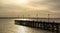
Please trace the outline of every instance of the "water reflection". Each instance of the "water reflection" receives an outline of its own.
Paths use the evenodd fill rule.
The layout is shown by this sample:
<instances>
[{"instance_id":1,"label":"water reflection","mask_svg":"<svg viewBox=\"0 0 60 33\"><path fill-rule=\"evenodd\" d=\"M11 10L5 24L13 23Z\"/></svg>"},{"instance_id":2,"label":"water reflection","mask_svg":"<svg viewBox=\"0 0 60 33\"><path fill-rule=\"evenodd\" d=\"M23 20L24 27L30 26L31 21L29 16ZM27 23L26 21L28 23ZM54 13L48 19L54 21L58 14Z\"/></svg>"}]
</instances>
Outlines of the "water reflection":
<instances>
[{"instance_id":1,"label":"water reflection","mask_svg":"<svg viewBox=\"0 0 60 33\"><path fill-rule=\"evenodd\" d=\"M18 29L17 30L18 33L50 33L52 32L42 30L35 28L28 27L19 25L17 25Z\"/></svg>"},{"instance_id":2,"label":"water reflection","mask_svg":"<svg viewBox=\"0 0 60 33\"><path fill-rule=\"evenodd\" d=\"M25 32L26 30L24 26L23 26L18 26L18 33L27 33Z\"/></svg>"}]
</instances>

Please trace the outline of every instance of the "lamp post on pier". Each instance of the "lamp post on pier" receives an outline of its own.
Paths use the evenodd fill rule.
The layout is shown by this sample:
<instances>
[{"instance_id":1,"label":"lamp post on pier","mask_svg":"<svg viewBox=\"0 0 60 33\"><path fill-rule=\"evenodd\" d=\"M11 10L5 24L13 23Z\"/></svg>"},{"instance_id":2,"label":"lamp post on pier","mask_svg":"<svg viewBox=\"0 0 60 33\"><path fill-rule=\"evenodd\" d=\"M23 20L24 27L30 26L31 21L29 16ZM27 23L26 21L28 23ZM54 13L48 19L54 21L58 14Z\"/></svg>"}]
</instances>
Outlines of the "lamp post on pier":
<instances>
[{"instance_id":1,"label":"lamp post on pier","mask_svg":"<svg viewBox=\"0 0 60 33\"><path fill-rule=\"evenodd\" d=\"M38 14L36 14L37 20L38 22Z\"/></svg>"},{"instance_id":2,"label":"lamp post on pier","mask_svg":"<svg viewBox=\"0 0 60 33\"><path fill-rule=\"evenodd\" d=\"M48 14L48 21L49 23L50 15L50 14Z\"/></svg>"}]
</instances>

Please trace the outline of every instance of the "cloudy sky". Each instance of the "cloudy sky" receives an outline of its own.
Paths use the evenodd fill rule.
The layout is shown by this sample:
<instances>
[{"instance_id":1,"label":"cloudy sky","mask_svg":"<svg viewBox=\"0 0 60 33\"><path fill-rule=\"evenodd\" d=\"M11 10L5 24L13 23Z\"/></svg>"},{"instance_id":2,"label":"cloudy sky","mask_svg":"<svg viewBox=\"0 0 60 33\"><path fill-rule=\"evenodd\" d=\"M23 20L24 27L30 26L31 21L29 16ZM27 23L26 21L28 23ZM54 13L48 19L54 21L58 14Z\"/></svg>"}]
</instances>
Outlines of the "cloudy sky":
<instances>
[{"instance_id":1,"label":"cloudy sky","mask_svg":"<svg viewBox=\"0 0 60 33\"><path fill-rule=\"evenodd\" d=\"M45 17L47 18L49 13L50 15L50 17L60 18L60 0L0 0L0 16L5 17L9 16L8 17L14 16L12 17L20 16L21 18L24 14L25 17L29 16L30 17L37 17L36 14L38 14L38 17L42 17L40 18Z\"/></svg>"}]
</instances>

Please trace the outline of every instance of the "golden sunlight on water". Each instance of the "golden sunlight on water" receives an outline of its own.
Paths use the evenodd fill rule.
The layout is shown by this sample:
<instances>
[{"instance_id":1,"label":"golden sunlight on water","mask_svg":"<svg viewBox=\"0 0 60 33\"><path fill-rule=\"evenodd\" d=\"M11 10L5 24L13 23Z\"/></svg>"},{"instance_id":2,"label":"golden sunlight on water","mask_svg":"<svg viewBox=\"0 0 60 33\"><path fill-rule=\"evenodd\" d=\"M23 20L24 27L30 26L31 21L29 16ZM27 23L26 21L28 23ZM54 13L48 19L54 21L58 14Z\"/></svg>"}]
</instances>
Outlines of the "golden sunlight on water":
<instances>
[{"instance_id":1,"label":"golden sunlight on water","mask_svg":"<svg viewBox=\"0 0 60 33\"><path fill-rule=\"evenodd\" d=\"M0 33L52 33L47 31L46 31L34 28L26 27L27 26L15 25L14 22L15 24L14 19L0 19Z\"/></svg>"}]
</instances>

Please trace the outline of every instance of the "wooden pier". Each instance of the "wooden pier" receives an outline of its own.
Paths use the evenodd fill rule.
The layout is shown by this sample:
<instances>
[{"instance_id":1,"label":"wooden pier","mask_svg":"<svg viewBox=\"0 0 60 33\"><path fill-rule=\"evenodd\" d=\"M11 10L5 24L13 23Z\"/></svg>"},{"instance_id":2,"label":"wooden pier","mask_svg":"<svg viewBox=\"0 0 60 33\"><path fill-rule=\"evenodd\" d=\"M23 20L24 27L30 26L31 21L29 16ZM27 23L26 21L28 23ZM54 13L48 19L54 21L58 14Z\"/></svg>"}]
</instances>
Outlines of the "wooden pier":
<instances>
[{"instance_id":1,"label":"wooden pier","mask_svg":"<svg viewBox=\"0 0 60 33\"><path fill-rule=\"evenodd\" d=\"M47 22L43 21L45 22L39 21L35 21L31 20L33 21L25 20L15 20L15 24L25 26L36 28L39 28L43 30L51 31L53 33L60 33L60 23L51 22Z\"/></svg>"}]
</instances>

